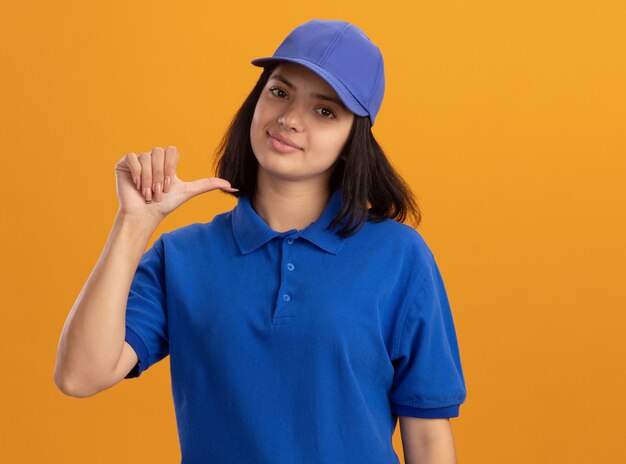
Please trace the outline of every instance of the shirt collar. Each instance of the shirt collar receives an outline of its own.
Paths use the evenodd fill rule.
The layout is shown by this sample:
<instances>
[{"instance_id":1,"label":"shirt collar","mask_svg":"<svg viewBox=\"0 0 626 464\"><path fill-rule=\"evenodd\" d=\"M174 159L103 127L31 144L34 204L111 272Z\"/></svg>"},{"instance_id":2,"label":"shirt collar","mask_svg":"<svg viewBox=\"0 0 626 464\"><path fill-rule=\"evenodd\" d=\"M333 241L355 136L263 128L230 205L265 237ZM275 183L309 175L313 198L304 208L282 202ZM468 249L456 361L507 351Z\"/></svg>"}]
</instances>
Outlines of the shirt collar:
<instances>
[{"instance_id":1,"label":"shirt collar","mask_svg":"<svg viewBox=\"0 0 626 464\"><path fill-rule=\"evenodd\" d=\"M336 254L344 241L337 233L338 228L343 222L339 223L332 231L326 228L339 211L342 204L342 191L337 187L332 193L322 214L317 220L298 232L294 229L283 232L278 232L271 229L252 207L249 195L239 195L237 206L233 209L232 222L233 232L237 243L242 254L247 254L257 249L275 237L284 235L293 234L294 238L301 237L330 253Z\"/></svg>"}]
</instances>

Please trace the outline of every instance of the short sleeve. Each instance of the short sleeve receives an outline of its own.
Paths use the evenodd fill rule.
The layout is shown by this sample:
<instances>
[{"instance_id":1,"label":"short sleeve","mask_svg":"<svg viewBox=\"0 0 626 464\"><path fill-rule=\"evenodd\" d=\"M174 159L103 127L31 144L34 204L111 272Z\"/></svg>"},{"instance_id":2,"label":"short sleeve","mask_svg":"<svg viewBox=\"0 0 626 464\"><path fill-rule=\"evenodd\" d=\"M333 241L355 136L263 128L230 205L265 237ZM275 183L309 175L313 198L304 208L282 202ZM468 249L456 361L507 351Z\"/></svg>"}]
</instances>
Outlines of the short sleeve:
<instances>
[{"instance_id":1,"label":"short sleeve","mask_svg":"<svg viewBox=\"0 0 626 464\"><path fill-rule=\"evenodd\" d=\"M458 416L460 404L464 403L466 396L466 389L453 319L444 284L437 265L431 253L428 260L428 270L414 298L400 318L401 328L395 344L395 353L393 357L394 379L390 398L393 413L397 415L426 418L449 418Z\"/></svg>"},{"instance_id":2,"label":"short sleeve","mask_svg":"<svg viewBox=\"0 0 626 464\"><path fill-rule=\"evenodd\" d=\"M169 347L166 300L165 295L165 283L164 254L162 236L143 254L132 281L126 308L126 331L125 340L133 347L139 359L137 363L125 378L138 377L145 370L169 354Z\"/></svg>"}]
</instances>

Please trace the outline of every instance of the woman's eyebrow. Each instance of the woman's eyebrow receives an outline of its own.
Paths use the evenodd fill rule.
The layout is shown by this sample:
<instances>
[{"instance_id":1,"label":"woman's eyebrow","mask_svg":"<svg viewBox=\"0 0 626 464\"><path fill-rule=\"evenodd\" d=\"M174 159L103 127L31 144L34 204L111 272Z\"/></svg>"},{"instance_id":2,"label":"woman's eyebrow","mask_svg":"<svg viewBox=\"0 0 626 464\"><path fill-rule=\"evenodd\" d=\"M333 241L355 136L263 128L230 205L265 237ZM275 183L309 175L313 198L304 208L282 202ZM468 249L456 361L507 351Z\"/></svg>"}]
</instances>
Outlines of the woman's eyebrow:
<instances>
[{"instance_id":1,"label":"woman's eyebrow","mask_svg":"<svg viewBox=\"0 0 626 464\"><path fill-rule=\"evenodd\" d=\"M335 103L340 106L347 111L349 111L348 109L342 101L334 97L318 93L312 93L311 95L312 97L328 101ZM297 87L283 76L278 74L276 74L272 76L271 75L270 80L273 79L278 80L282 82L286 85L293 90L297 90Z\"/></svg>"}]
</instances>

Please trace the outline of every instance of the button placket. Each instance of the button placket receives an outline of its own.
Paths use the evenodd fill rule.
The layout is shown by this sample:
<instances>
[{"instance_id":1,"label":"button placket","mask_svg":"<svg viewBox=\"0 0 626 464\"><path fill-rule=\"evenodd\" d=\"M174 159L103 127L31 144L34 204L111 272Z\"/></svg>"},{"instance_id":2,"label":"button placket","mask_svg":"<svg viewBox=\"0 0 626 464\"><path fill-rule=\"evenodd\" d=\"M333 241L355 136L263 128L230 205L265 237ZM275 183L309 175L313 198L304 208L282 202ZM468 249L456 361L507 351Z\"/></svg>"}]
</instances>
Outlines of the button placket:
<instances>
[{"instance_id":1,"label":"button placket","mask_svg":"<svg viewBox=\"0 0 626 464\"><path fill-rule=\"evenodd\" d=\"M283 325L287 320L291 320L290 316L291 314L293 301L292 303L293 294L291 290L291 271L294 271L295 267L294 263L292 261L292 246L296 240L290 235L283 240L281 263L282 268L290 272L281 272L281 280L277 297L276 308L273 323Z\"/></svg>"}]
</instances>

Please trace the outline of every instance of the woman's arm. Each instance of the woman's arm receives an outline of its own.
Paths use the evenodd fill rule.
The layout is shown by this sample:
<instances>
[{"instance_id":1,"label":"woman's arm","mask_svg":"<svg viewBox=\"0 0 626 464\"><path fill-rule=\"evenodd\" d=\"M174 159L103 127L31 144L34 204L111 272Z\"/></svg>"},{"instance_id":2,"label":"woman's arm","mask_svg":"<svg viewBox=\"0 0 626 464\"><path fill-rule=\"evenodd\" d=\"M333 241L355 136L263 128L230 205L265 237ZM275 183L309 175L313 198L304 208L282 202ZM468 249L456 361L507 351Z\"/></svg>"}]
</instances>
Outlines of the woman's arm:
<instances>
[{"instance_id":1,"label":"woman's arm","mask_svg":"<svg viewBox=\"0 0 626 464\"><path fill-rule=\"evenodd\" d=\"M54 378L56 384L61 391L72 396L89 396L109 387L114 374L118 378L124 374L115 372L125 343L125 316L129 290L136 270L150 238L160 222L149 217L129 217L118 213L104 249L92 272L80 293L64 325L58 347Z\"/></svg>"},{"instance_id":2,"label":"woman's arm","mask_svg":"<svg viewBox=\"0 0 626 464\"><path fill-rule=\"evenodd\" d=\"M450 421L446 418L438 419L420 418L404 416L400 416L400 424L405 464L456 464L456 456L453 436Z\"/></svg>"},{"instance_id":3,"label":"woman's arm","mask_svg":"<svg viewBox=\"0 0 626 464\"><path fill-rule=\"evenodd\" d=\"M120 206L111 232L102 253L79 295L64 325L58 347L54 378L57 387L66 394L79 397L90 396L119 382L133 366L137 358L132 348L125 340L126 329L125 318L130 289L136 272L150 238L162 220L184 202L202 193L218 189L231 193L238 190L232 187L228 181L216 177L200 179L192 182L181 181L175 174L180 154L175 146L168 146L165 151L160 147L155 147L148 153L127 153L115 165L116 185Z\"/></svg>"}]
</instances>

